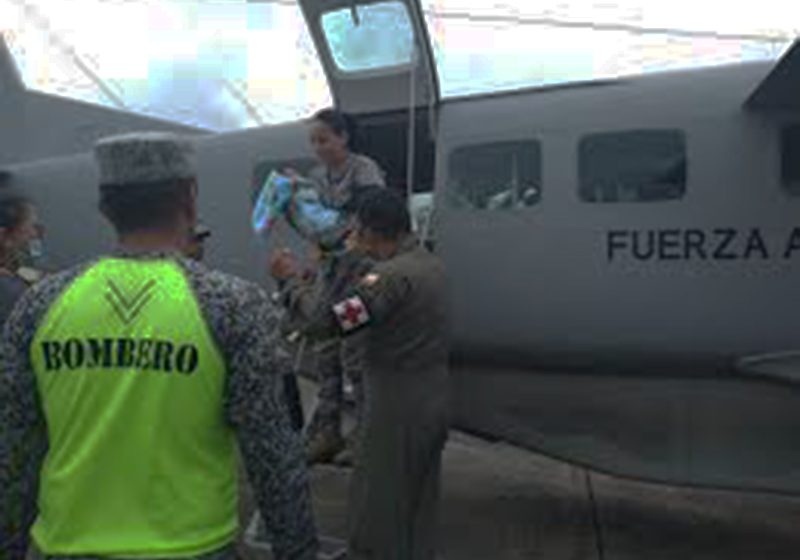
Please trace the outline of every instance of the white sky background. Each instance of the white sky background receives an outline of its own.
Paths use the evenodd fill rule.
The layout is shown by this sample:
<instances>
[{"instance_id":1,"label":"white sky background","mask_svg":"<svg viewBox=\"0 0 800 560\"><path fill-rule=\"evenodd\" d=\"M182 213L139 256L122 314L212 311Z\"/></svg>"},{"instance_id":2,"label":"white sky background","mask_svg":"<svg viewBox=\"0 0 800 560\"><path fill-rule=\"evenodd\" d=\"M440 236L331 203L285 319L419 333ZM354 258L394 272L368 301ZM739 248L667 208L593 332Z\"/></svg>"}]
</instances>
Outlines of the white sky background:
<instances>
[{"instance_id":1,"label":"white sky background","mask_svg":"<svg viewBox=\"0 0 800 560\"><path fill-rule=\"evenodd\" d=\"M286 2L249 4L241 0L0 0L0 31L5 34L29 87L221 130L296 119L330 103L328 88L298 7ZM800 32L800 1L766 0L739 3L708 0L634 0L602 1L580 0L423 0L444 96L459 95L501 89L778 57Z\"/></svg>"}]
</instances>

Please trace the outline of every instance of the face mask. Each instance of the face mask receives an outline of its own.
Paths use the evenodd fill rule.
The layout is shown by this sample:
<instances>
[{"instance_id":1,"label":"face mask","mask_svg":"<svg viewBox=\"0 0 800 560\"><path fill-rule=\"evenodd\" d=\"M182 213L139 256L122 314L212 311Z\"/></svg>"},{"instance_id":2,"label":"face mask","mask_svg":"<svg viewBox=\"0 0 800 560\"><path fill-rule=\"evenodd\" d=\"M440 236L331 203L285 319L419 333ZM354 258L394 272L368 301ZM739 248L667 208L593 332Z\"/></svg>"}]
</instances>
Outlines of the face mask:
<instances>
[{"instance_id":1,"label":"face mask","mask_svg":"<svg viewBox=\"0 0 800 560\"><path fill-rule=\"evenodd\" d=\"M35 238L30 241L27 246L27 254L29 258L33 260L37 260L43 257L44 253L44 248L42 240L38 238Z\"/></svg>"},{"instance_id":2,"label":"face mask","mask_svg":"<svg viewBox=\"0 0 800 560\"><path fill-rule=\"evenodd\" d=\"M20 266L32 266L40 259L41 259L44 253L44 247L41 239L36 238L30 240L26 245L20 248L17 257Z\"/></svg>"}]
</instances>

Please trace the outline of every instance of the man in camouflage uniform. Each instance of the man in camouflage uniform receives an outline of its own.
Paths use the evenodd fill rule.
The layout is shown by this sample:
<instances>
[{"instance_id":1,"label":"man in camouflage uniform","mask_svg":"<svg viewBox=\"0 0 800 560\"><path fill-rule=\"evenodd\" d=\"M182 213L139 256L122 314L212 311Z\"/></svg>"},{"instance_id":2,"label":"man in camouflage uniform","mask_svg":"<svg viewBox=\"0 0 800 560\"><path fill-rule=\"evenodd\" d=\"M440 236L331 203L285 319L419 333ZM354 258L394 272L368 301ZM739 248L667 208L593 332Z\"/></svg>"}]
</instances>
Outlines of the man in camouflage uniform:
<instances>
[{"instance_id":1,"label":"man in camouflage uniform","mask_svg":"<svg viewBox=\"0 0 800 560\"><path fill-rule=\"evenodd\" d=\"M340 464L348 465L352 463L354 449L357 445L363 413L363 375L365 355L363 336L341 337L337 332L334 336L318 342L316 346L317 368L320 384L317 407L308 427L309 440L307 455L311 462L324 462L332 460ZM347 249L334 256L330 256L323 262L316 294L319 299L330 300L342 297L348 288L371 268L372 262L368 257ZM338 434L342 433L342 414L344 399L344 380L349 380L353 389L356 419L353 431L347 435L343 449L338 444Z\"/></svg>"},{"instance_id":2,"label":"man in camouflage uniform","mask_svg":"<svg viewBox=\"0 0 800 560\"><path fill-rule=\"evenodd\" d=\"M94 151L100 168L101 209L117 231L120 246L114 254L46 278L24 295L10 316L0 343L0 559L23 559L36 502L40 506L31 532L37 556L52 559L92 559L112 557L234 559L237 528L236 436L257 503L271 535L276 559L313 560L318 547L301 439L291 428L279 377L288 368L276 355L277 320L269 298L255 285L208 268L183 256L196 220L197 188L189 141L168 134L154 133L117 137L100 142Z\"/></svg>"},{"instance_id":3,"label":"man in camouflage uniform","mask_svg":"<svg viewBox=\"0 0 800 560\"><path fill-rule=\"evenodd\" d=\"M330 462L346 465L352 464L353 450L357 443L362 412L363 392L362 381L364 365L364 344L359 336L344 338L337 333L309 345L315 359L315 372L319 387L316 406L306 430L307 445L306 450L309 463ZM292 322L296 322L308 312L308 304L303 301L329 300L339 298L352 283L368 271L373 263L369 257L346 246L346 240L352 225L353 217L360 202L367 194L385 188L381 182L377 184L353 185L339 193L340 198L324 197L329 204L339 210L343 217L336 226L319 235L315 245L317 267L313 275L292 278L280 286L280 298ZM343 438L342 413L344 406L344 379L351 381L355 403L356 423L352 432Z\"/></svg>"}]
</instances>

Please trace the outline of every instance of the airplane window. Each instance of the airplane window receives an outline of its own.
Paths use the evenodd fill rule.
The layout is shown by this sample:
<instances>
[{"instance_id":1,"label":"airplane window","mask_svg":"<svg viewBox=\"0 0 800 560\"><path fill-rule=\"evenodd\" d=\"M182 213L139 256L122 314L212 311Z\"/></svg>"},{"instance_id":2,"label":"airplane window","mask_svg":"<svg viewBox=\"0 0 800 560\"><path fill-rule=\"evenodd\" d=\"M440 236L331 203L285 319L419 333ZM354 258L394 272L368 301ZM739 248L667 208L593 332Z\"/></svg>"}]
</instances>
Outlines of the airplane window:
<instances>
[{"instance_id":1,"label":"airplane window","mask_svg":"<svg viewBox=\"0 0 800 560\"><path fill-rule=\"evenodd\" d=\"M296 120L332 104L328 83L301 10L296 2L249 2L245 0L161 0L154 2L147 0L31 0L23 2L0 0L0 28L28 88L52 94L215 131L233 130Z\"/></svg>"},{"instance_id":2,"label":"airplane window","mask_svg":"<svg viewBox=\"0 0 800 560\"><path fill-rule=\"evenodd\" d=\"M782 183L789 193L795 196L800 196L800 124L784 128L781 133L781 149Z\"/></svg>"},{"instance_id":3,"label":"airplane window","mask_svg":"<svg viewBox=\"0 0 800 560\"><path fill-rule=\"evenodd\" d=\"M450 197L453 204L464 207L489 210L506 210L530 207L539 203L541 198L541 144L537 141L523 141L519 142L503 142L463 147L456 150L451 154L449 161Z\"/></svg>"},{"instance_id":4,"label":"airplane window","mask_svg":"<svg viewBox=\"0 0 800 560\"><path fill-rule=\"evenodd\" d=\"M399 2L382 2L376 4L364 5L345 8L327 13L322 16L322 27L332 55L337 67L344 72L356 72L409 65L412 59L414 40L413 28L405 5Z\"/></svg>"},{"instance_id":5,"label":"airplane window","mask_svg":"<svg viewBox=\"0 0 800 560\"><path fill-rule=\"evenodd\" d=\"M687 163L685 135L679 130L637 130L611 133L592 134L581 139L579 147L579 173L580 181L579 194L582 201L599 203L612 202L653 202L679 199L685 194L687 178Z\"/></svg>"}]
</instances>

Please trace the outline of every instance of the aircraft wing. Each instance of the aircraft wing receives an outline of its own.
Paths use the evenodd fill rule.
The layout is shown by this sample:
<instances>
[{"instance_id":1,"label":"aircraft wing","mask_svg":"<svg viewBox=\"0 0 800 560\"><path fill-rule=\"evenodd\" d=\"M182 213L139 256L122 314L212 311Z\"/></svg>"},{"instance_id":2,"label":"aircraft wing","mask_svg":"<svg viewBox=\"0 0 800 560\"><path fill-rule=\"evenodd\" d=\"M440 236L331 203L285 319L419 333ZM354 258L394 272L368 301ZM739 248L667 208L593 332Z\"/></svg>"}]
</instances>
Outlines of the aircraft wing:
<instances>
[{"instance_id":1,"label":"aircraft wing","mask_svg":"<svg viewBox=\"0 0 800 560\"><path fill-rule=\"evenodd\" d=\"M779 110L800 111L800 39L797 39L786 53L778 62L770 73L758 86L745 103L745 107L752 110L763 110L774 111Z\"/></svg>"}]
</instances>

